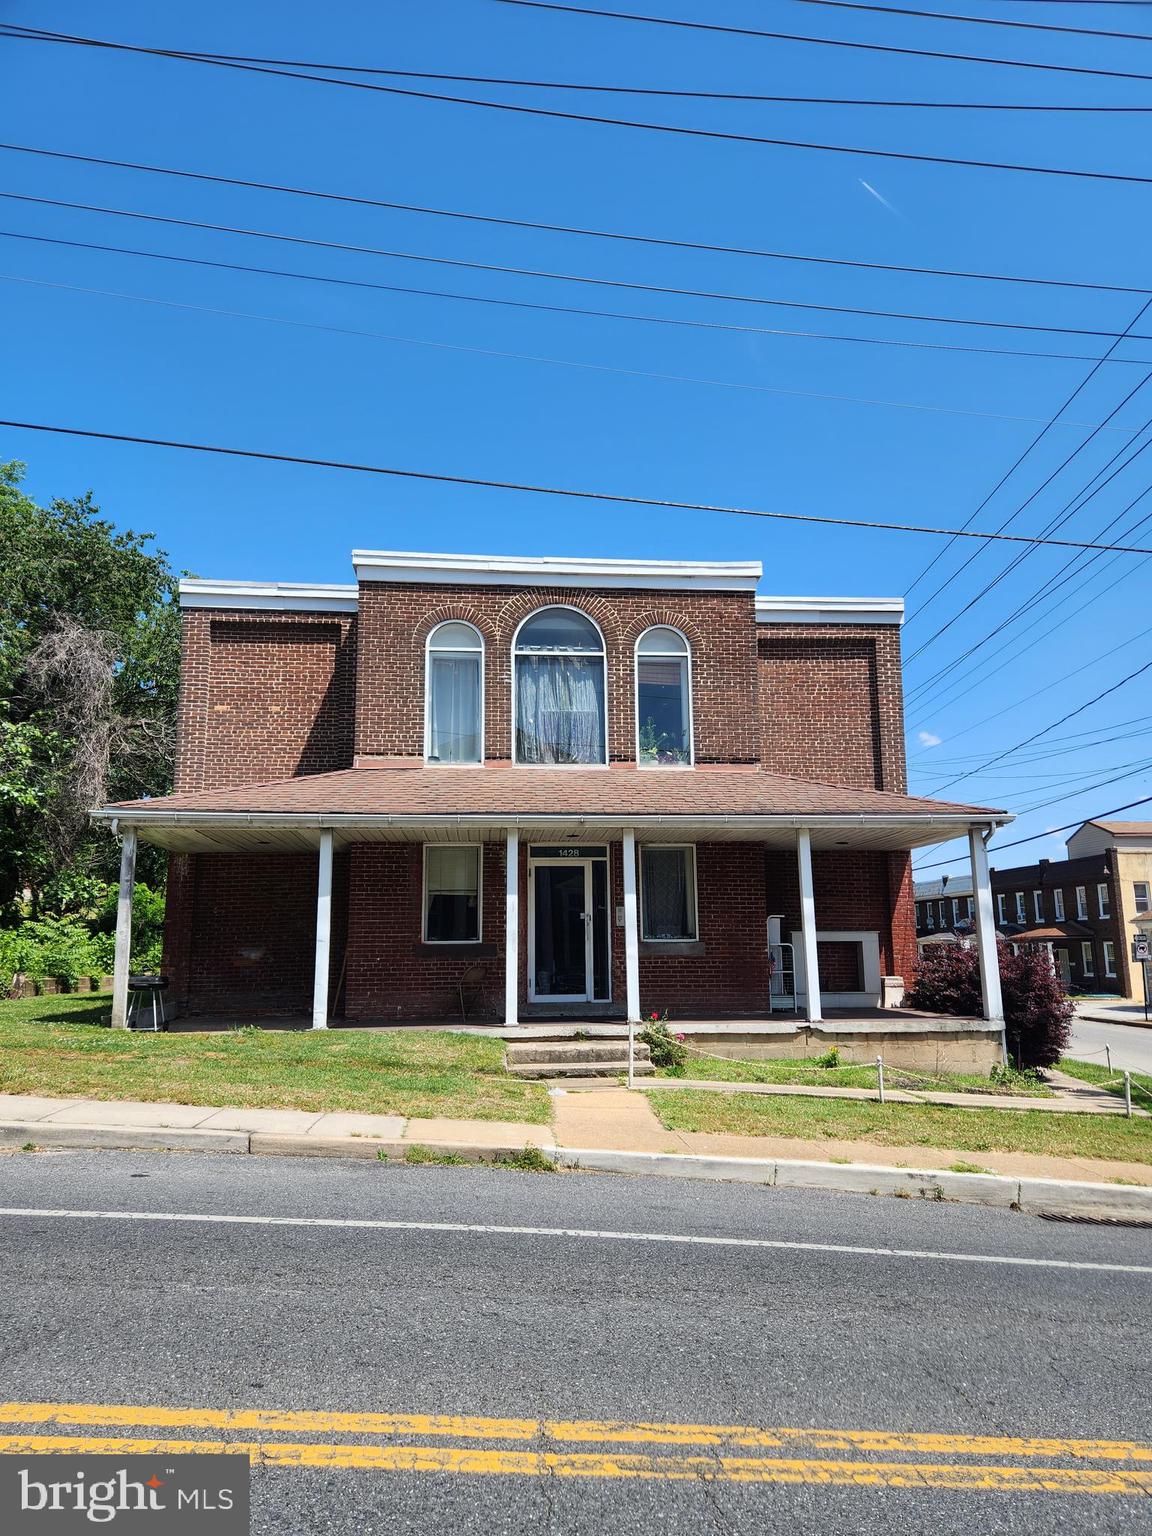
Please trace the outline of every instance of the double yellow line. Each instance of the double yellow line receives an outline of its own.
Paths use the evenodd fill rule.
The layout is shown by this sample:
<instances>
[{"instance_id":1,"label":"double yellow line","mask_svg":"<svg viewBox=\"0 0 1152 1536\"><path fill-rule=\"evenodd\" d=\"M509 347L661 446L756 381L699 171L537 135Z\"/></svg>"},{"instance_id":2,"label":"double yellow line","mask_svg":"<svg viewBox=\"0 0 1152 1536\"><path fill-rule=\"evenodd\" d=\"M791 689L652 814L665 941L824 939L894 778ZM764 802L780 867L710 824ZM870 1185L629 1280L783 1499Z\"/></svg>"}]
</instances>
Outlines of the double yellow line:
<instances>
[{"instance_id":1,"label":"double yellow line","mask_svg":"<svg viewBox=\"0 0 1152 1536\"><path fill-rule=\"evenodd\" d=\"M223 1452L248 1455L254 1464L272 1467L317 1467L478 1475L665 1480L709 1479L726 1482L1137 1495L1152 1494L1152 1444L1128 1441L950 1435L935 1433L630 1422L237 1409L186 1409L155 1406L11 1402L0 1404L0 1425L21 1427L22 1433L0 1436L0 1454L117 1454ZM32 1428L82 1428L229 1432L237 1438L222 1439L29 1433ZM1009 1457L1023 1464L857 1459L876 1456ZM243 1438L270 1434L356 1436L345 1442ZM401 1440L487 1441L484 1445L407 1444ZM750 1455L738 1452L793 1452L800 1449L840 1456ZM632 1449L641 1445L678 1451L670 1455Z\"/></svg>"}]
</instances>

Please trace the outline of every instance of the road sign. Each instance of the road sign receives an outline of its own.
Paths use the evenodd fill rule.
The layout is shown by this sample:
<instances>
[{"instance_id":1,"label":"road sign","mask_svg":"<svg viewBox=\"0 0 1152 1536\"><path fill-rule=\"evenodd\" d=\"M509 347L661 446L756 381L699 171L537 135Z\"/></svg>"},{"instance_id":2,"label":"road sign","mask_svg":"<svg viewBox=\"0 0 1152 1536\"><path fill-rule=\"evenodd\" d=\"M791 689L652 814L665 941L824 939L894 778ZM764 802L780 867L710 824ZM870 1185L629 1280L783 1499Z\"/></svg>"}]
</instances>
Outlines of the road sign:
<instances>
[{"instance_id":1,"label":"road sign","mask_svg":"<svg viewBox=\"0 0 1152 1536\"><path fill-rule=\"evenodd\" d=\"M1133 941L1133 958L1137 961L1148 961L1152 956L1152 941L1147 934L1138 934Z\"/></svg>"}]
</instances>

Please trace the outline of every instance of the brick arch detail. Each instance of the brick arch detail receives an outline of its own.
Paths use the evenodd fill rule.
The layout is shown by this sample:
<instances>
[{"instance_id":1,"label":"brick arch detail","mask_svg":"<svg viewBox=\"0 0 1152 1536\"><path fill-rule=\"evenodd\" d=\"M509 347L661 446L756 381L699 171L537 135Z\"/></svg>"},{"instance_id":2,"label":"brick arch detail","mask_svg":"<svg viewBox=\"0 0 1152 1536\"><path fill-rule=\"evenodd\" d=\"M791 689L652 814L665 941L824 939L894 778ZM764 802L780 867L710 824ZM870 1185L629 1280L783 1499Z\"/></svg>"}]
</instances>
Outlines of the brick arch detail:
<instances>
[{"instance_id":1,"label":"brick arch detail","mask_svg":"<svg viewBox=\"0 0 1152 1536\"><path fill-rule=\"evenodd\" d=\"M701 633L694 621L678 609L668 607L650 610L633 619L624 630L623 638L633 651L640 637L646 630L656 627L669 627L682 632L694 654L703 644Z\"/></svg>"},{"instance_id":2,"label":"brick arch detail","mask_svg":"<svg viewBox=\"0 0 1152 1536\"><path fill-rule=\"evenodd\" d=\"M443 603L428 611L416 621L413 631L414 637L420 647L424 648L432 631L443 623L460 622L469 624L479 632L486 648L498 642L497 636L493 631L488 617L475 607L468 604Z\"/></svg>"},{"instance_id":3,"label":"brick arch detail","mask_svg":"<svg viewBox=\"0 0 1152 1536\"><path fill-rule=\"evenodd\" d=\"M583 613L596 622L604 637L607 650L620 641L622 626L618 615L609 598L583 589L555 588L541 588L513 593L498 611L494 626L501 639L509 645L520 623L537 610L550 607L567 607Z\"/></svg>"}]
</instances>

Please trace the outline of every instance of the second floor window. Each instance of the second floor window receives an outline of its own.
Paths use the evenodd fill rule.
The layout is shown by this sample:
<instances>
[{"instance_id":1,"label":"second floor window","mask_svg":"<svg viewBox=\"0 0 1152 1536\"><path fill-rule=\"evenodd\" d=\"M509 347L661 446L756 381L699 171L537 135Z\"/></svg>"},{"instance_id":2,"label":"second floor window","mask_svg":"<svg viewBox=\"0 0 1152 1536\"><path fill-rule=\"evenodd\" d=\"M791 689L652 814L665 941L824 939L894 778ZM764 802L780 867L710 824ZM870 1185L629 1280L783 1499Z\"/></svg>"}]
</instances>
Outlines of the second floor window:
<instances>
[{"instance_id":1,"label":"second floor window","mask_svg":"<svg viewBox=\"0 0 1152 1536\"><path fill-rule=\"evenodd\" d=\"M1088 917L1086 887L1082 886L1075 887L1076 909L1076 915L1079 920L1084 920Z\"/></svg>"},{"instance_id":2,"label":"second floor window","mask_svg":"<svg viewBox=\"0 0 1152 1536\"><path fill-rule=\"evenodd\" d=\"M1034 921L1038 924L1043 923L1044 919L1043 898L1043 893L1039 889L1032 892L1033 898L1033 905Z\"/></svg>"},{"instance_id":3,"label":"second floor window","mask_svg":"<svg viewBox=\"0 0 1152 1536\"><path fill-rule=\"evenodd\" d=\"M1054 909L1055 917L1058 921L1063 921L1065 917L1064 893L1062 888L1056 888L1053 892Z\"/></svg>"},{"instance_id":4,"label":"second floor window","mask_svg":"<svg viewBox=\"0 0 1152 1536\"><path fill-rule=\"evenodd\" d=\"M427 644L426 758L429 762L450 763L480 763L483 750L483 640L471 625L459 621L440 624L430 633Z\"/></svg>"},{"instance_id":5,"label":"second floor window","mask_svg":"<svg viewBox=\"0 0 1152 1536\"><path fill-rule=\"evenodd\" d=\"M606 764L605 659L603 638L594 623L578 610L554 606L537 612L522 624L514 643L515 759L518 763L543 765Z\"/></svg>"},{"instance_id":6,"label":"second floor window","mask_svg":"<svg viewBox=\"0 0 1152 1536\"><path fill-rule=\"evenodd\" d=\"M1152 911L1152 887L1148 881L1138 881L1133 884L1135 910L1137 914L1143 915Z\"/></svg>"},{"instance_id":7,"label":"second floor window","mask_svg":"<svg viewBox=\"0 0 1152 1536\"><path fill-rule=\"evenodd\" d=\"M1015 895L1015 907L1016 921L1022 924L1026 922L1026 913L1025 896L1023 892L1017 892Z\"/></svg>"},{"instance_id":8,"label":"second floor window","mask_svg":"<svg viewBox=\"0 0 1152 1536\"><path fill-rule=\"evenodd\" d=\"M997 893L996 897L997 915L997 919L1000 924L1005 924L1007 920L1006 915L1006 897L1004 893Z\"/></svg>"},{"instance_id":9,"label":"second floor window","mask_svg":"<svg viewBox=\"0 0 1152 1536\"><path fill-rule=\"evenodd\" d=\"M1110 891L1107 883L1100 883L1097 887L1097 900L1099 917L1106 920L1110 915Z\"/></svg>"},{"instance_id":10,"label":"second floor window","mask_svg":"<svg viewBox=\"0 0 1152 1536\"><path fill-rule=\"evenodd\" d=\"M678 630L662 626L649 629L638 639L636 652L637 725L638 731L637 760L642 766L688 766L692 758L689 646Z\"/></svg>"}]
</instances>

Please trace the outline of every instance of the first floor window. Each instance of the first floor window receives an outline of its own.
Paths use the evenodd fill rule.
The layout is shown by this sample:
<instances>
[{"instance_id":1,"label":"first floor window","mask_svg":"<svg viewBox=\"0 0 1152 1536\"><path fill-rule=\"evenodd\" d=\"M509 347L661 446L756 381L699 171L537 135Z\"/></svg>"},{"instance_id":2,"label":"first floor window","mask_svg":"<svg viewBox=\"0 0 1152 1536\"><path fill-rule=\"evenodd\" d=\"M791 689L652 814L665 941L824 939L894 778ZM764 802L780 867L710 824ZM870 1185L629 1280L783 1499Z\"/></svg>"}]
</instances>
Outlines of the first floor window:
<instances>
[{"instance_id":1,"label":"first floor window","mask_svg":"<svg viewBox=\"0 0 1152 1536\"><path fill-rule=\"evenodd\" d=\"M1083 941L1081 946L1082 954L1082 970L1085 977L1094 975L1094 952L1092 943L1089 941Z\"/></svg>"},{"instance_id":2,"label":"first floor window","mask_svg":"<svg viewBox=\"0 0 1152 1536\"><path fill-rule=\"evenodd\" d=\"M1105 972L1106 976L1112 978L1116 977L1115 958L1115 944L1111 941L1104 941L1103 946L1104 950Z\"/></svg>"},{"instance_id":3,"label":"first floor window","mask_svg":"<svg viewBox=\"0 0 1152 1536\"><path fill-rule=\"evenodd\" d=\"M688 941L697 939L695 847L648 845L641 849L642 936L645 940L668 941Z\"/></svg>"},{"instance_id":4,"label":"first floor window","mask_svg":"<svg viewBox=\"0 0 1152 1536\"><path fill-rule=\"evenodd\" d=\"M426 846L425 853L424 938L428 942L463 943L480 939L480 846L448 846Z\"/></svg>"}]
</instances>

